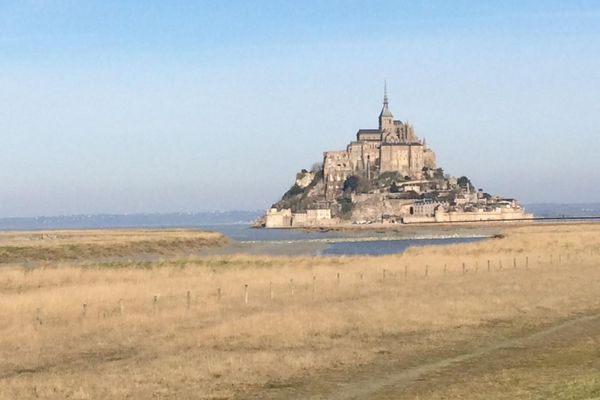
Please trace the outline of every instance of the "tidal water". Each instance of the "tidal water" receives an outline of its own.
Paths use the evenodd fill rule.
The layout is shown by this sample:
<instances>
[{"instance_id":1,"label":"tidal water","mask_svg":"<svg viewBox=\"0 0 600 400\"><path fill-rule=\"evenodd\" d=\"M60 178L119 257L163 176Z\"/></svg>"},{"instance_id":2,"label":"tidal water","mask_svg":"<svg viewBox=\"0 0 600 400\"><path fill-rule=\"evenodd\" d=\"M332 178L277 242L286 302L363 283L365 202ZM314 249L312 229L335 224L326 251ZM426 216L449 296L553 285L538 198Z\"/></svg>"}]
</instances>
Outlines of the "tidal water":
<instances>
[{"instance_id":1,"label":"tidal water","mask_svg":"<svg viewBox=\"0 0 600 400\"><path fill-rule=\"evenodd\" d=\"M234 253L269 254L274 255L318 255L329 256L352 255L383 255L400 253L412 246L444 245L474 242L491 236L494 232L487 229L472 229L452 231L440 231L434 228L420 229L411 229L391 231L326 231L322 232L284 229L254 229L244 225L209 225L201 228L222 233L230 238L235 243L229 248L224 251L229 254Z\"/></svg>"},{"instance_id":2,"label":"tidal water","mask_svg":"<svg viewBox=\"0 0 600 400\"><path fill-rule=\"evenodd\" d=\"M482 238L451 238L429 239L382 240L332 243L319 254L324 255L375 255L373 256L402 253L410 247L421 246L444 245L466 243L482 240Z\"/></svg>"},{"instance_id":3,"label":"tidal water","mask_svg":"<svg viewBox=\"0 0 600 400\"><path fill-rule=\"evenodd\" d=\"M110 214L20 218L0 218L0 230L92 229L147 228L158 229L180 228L210 230L222 233L231 239L232 243L228 248L215 250L215 254L223 253L230 254L242 253L250 254L299 255L378 255L401 253L411 246L444 245L476 241L499 233L498 228L477 226L471 228L455 227L448 229L429 227L418 228L410 227L400 227L391 231L331 231L323 232L279 229L275 230L255 229L250 228L250 223L261 215L263 211L234 211L224 212L114 215ZM600 204L534 204L526 205L526 209L539 217L575 217L600 216Z\"/></svg>"}]
</instances>

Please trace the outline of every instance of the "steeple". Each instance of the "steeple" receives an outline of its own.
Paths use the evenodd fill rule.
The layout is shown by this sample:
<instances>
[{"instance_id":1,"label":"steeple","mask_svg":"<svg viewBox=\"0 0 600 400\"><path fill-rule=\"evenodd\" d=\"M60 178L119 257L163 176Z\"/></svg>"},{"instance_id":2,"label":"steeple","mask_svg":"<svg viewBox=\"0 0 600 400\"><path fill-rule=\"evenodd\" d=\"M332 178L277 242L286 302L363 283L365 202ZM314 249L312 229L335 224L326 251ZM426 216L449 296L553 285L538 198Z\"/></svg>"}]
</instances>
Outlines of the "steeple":
<instances>
[{"instance_id":1,"label":"steeple","mask_svg":"<svg viewBox=\"0 0 600 400\"><path fill-rule=\"evenodd\" d=\"M388 107L387 84L386 81L384 81L384 90L383 107L379 117L381 121L381 117L393 118L393 116Z\"/></svg>"}]
</instances>

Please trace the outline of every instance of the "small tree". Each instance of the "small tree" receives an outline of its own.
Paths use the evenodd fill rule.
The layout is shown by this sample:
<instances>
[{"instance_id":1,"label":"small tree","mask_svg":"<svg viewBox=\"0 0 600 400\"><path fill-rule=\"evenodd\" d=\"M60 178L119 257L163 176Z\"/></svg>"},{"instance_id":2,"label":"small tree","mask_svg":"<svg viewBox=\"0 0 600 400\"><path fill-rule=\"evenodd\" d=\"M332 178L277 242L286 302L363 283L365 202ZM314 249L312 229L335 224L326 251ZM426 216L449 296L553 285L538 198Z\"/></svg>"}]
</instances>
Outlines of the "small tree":
<instances>
[{"instance_id":1,"label":"small tree","mask_svg":"<svg viewBox=\"0 0 600 400\"><path fill-rule=\"evenodd\" d=\"M352 175L354 176L350 176L344 181L343 188L344 191L356 192L359 186L360 180L358 176Z\"/></svg>"},{"instance_id":2,"label":"small tree","mask_svg":"<svg viewBox=\"0 0 600 400\"><path fill-rule=\"evenodd\" d=\"M473 187L469 178L465 176L461 176L461 177L457 179L457 183L460 187L465 188L469 187Z\"/></svg>"},{"instance_id":3,"label":"small tree","mask_svg":"<svg viewBox=\"0 0 600 400\"><path fill-rule=\"evenodd\" d=\"M352 203L351 199L347 198L343 198L339 200L339 202L341 207L341 211L342 217L346 219L350 218L350 217L352 213Z\"/></svg>"}]
</instances>

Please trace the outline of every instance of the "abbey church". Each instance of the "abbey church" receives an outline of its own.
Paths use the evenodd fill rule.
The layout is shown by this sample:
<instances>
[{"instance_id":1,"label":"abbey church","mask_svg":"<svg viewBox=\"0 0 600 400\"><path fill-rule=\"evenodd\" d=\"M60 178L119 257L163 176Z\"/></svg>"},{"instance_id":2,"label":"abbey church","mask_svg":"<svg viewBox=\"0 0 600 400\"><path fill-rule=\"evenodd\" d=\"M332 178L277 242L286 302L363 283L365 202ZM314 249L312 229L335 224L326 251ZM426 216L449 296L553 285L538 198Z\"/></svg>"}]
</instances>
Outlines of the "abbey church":
<instances>
[{"instance_id":1,"label":"abbey church","mask_svg":"<svg viewBox=\"0 0 600 400\"><path fill-rule=\"evenodd\" d=\"M415 133L413 126L406 122L395 120L389 108L387 91L384 86L383 106L380 113L377 129L359 129L354 140L344 150L323 152L323 164L316 164L310 171L305 169L296 174L295 182L279 201L272 205L258 225L270 228L288 228L321 227L342 224L406 224L518 220L531 218L515 199L493 196L475 187L466 176L452 177L437 166L435 153Z\"/></svg>"},{"instance_id":2,"label":"abbey church","mask_svg":"<svg viewBox=\"0 0 600 400\"><path fill-rule=\"evenodd\" d=\"M387 90L384 89L383 107L379 116L379 129L359 129L356 135L356 141L351 142L344 151L330 151L324 153L324 173L326 196L328 200L336 199L343 187L343 183L350 176L361 174L370 180L385 172L396 172L409 179L421 179L423 175L423 168L436 169L436 163L435 153L427 147L425 142L417 137L412 126L399 120L395 120L389 108Z\"/></svg>"}]
</instances>

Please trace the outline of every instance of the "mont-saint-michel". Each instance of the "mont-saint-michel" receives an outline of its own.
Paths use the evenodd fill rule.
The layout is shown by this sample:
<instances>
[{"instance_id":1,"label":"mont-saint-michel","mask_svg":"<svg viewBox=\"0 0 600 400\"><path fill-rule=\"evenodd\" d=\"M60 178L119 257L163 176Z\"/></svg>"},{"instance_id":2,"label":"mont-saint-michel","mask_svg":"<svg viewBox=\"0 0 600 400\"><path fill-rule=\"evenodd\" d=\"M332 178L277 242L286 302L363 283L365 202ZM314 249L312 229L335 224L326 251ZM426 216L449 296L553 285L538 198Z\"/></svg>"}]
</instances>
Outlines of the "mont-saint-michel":
<instances>
[{"instance_id":1,"label":"mont-saint-michel","mask_svg":"<svg viewBox=\"0 0 600 400\"><path fill-rule=\"evenodd\" d=\"M282 198L269 209L261 222L261 226L268 228L302 228L350 224L357 225L377 223L388 224L406 224L520 220L533 218L533 214L528 214L516 199L492 195L474 186L466 176L454 177L449 175L438 165L435 152L418 136L410 123L395 119L390 109L387 91L384 87L383 104L376 129L358 129L355 140L349 143L345 150L323 152L323 162L314 165L310 170L304 169L297 173L295 182Z\"/></svg>"}]
</instances>

